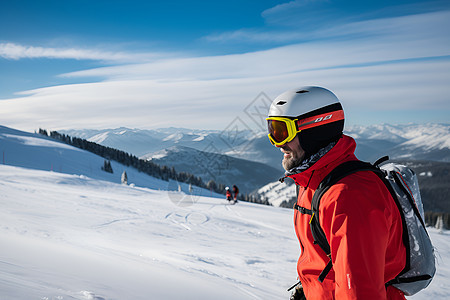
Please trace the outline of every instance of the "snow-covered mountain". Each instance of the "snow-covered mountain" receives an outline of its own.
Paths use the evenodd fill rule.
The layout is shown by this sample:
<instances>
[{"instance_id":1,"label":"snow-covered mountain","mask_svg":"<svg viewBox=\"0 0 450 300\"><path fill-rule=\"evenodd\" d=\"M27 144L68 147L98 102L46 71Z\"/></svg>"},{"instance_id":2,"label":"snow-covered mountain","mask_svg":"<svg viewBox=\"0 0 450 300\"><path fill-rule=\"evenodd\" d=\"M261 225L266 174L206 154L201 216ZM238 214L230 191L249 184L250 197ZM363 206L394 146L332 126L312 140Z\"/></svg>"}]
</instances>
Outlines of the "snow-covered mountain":
<instances>
[{"instance_id":1,"label":"snow-covered mountain","mask_svg":"<svg viewBox=\"0 0 450 300\"><path fill-rule=\"evenodd\" d=\"M194 174L202 178L205 183L211 180L228 186L237 185L241 193L246 194L254 192L256 188L278 179L280 174L278 170L264 164L248 160L240 159L225 155L214 153L201 151L191 148L179 146L175 146L153 154L151 160L159 165L165 165L170 167L174 167L177 172L186 172Z\"/></svg>"},{"instance_id":2,"label":"snow-covered mountain","mask_svg":"<svg viewBox=\"0 0 450 300\"><path fill-rule=\"evenodd\" d=\"M130 153L139 157L150 157L155 153L165 149L177 146L187 147L202 151L224 154L231 149L226 132L215 130L196 130L180 128L166 128L151 130L147 130L123 128L116 129L94 130L66 130L61 132L71 136L78 137L106 146L121 150ZM240 132L240 137L247 140L251 139L251 132Z\"/></svg>"},{"instance_id":3,"label":"snow-covered mountain","mask_svg":"<svg viewBox=\"0 0 450 300\"><path fill-rule=\"evenodd\" d=\"M187 171L208 181L207 175L216 175L220 173L220 183L245 185L246 192L252 192L262 187L261 181L265 181L267 177L272 177L274 181L284 173L281 164L282 155L278 149L270 144L265 133L256 134L249 131L234 133L210 130L194 130L175 128L170 128L154 130L146 130L120 128L111 130L80 130L64 131L64 133L128 152L146 159L153 159L163 164L174 166L177 171ZM450 162L450 124L428 124L392 125L384 124L368 126L354 126L346 129L345 133L354 137L357 142L356 154L358 158L372 162L381 157L387 155L396 160L424 160ZM235 164L233 170L227 169L228 161L235 161L232 157L265 164L273 168L259 172L254 178L255 166L248 163ZM208 171L207 165L201 158L214 156L207 153L214 153L219 154L212 159L208 159L211 167L218 170ZM274 198L261 192L262 197ZM246 164L245 168L239 167ZM204 152L197 152L192 149ZM273 202L278 203L278 199Z\"/></svg>"},{"instance_id":4,"label":"snow-covered mountain","mask_svg":"<svg viewBox=\"0 0 450 300\"><path fill-rule=\"evenodd\" d=\"M394 125L382 124L384 125L360 126L354 126L347 129L346 133L355 138L358 145L356 152L361 159L372 161L384 155L389 155L392 159L401 160L425 160L450 162L450 124L426 124Z\"/></svg>"},{"instance_id":5,"label":"snow-covered mountain","mask_svg":"<svg viewBox=\"0 0 450 300\"><path fill-rule=\"evenodd\" d=\"M281 158L279 151L268 142L267 135L263 132L257 134L247 131L231 134L223 131L211 130L195 130L176 128L149 130L118 128L119 129L96 130L65 130L64 133L128 152L141 157L151 157L155 153L174 146L180 146L192 148L202 151L218 153L267 164L277 169L281 170L280 162ZM373 160L387 154L394 159L445 161L450 162L450 124L432 124L391 125L387 124L366 126L354 126L346 128L345 133L355 138L358 146L356 152L358 157L363 160Z\"/></svg>"}]
</instances>

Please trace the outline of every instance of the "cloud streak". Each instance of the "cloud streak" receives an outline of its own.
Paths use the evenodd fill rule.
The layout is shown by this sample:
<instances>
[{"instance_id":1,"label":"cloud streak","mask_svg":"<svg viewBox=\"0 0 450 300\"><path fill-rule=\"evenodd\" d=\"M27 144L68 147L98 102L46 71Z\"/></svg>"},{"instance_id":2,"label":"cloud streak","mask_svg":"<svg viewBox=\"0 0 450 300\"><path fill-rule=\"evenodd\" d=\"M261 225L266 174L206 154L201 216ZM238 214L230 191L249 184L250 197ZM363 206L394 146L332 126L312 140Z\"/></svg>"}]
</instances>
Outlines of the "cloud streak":
<instances>
[{"instance_id":1,"label":"cloud streak","mask_svg":"<svg viewBox=\"0 0 450 300\"><path fill-rule=\"evenodd\" d=\"M268 45L272 43L286 44L287 43L300 43L332 39L347 41L353 39L358 39L363 37L382 36L398 36L403 40L409 38L422 39L429 35L434 36L446 37L445 31L450 25L450 10L442 10L444 11L434 12L387 18L379 18L349 22L340 22L332 25L310 28L307 26L299 26L297 21L296 26L243 29L216 34L212 34L204 37L206 41L217 43L242 43L246 44L257 43ZM300 18L297 14L296 19Z\"/></svg>"},{"instance_id":2,"label":"cloud streak","mask_svg":"<svg viewBox=\"0 0 450 300\"><path fill-rule=\"evenodd\" d=\"M46 58L47 59L63 59L86 60L92 60L114 62L129 62L144 61L154 59L160 55L149 53L145 54L141 54L122 52L115 52L89 49L71 48L55 48L43 47L25 46L13 43L0 43L0 57L13 60L26 59Z\"/></svg>"},{"instance_id":3,"label":"cloud streak","mask_svg":"<svg viewBox=\"0 0 450 300\"><path fill-rule=\"evenodd\" d=\"M408 60L426 60L450 57L450 41L444 29L450 27L450 11L444 12L368 21L349 24L340 28L328 29L316 34L323 37L332 36L338 33L356 36L351 39L322 39L259 51L230 55L168 59L145 63L98 68L63 74L64 77L88 77L96 76L110 80L137 79L182 80L192 79L203 80L226 78L243 78L256 77L322 70L384 64L403 63Z\"/></svg>"},{"instance_id":4,"label":"cloud streak","mask_svg":"<svg viewBox=\"0 0 450 300\"><path fill-rule=\"evenodd\" d=\"M34 126L31 130L41 127L52 129L120 127L154 128L174 126L178 127L223 129L236 117L241 115L244 108L262 91L273 97L285 90L296 86L312 84L326 86L337 93L346 109L349 123L359 123L369 115L378 115L377 121L389 121L382 118L385 111L398 111L397 117L392 123L406 121L408 110L423 111L449 111L448 88L450 60L441 61L437 60L348 68L340 68L280 74L267 74L257 77L198 80L121 80L43 88L27 92L20 98L0 101L0 117L5 124L14 124L15 127Z\"/></svg>"}]
</instances>

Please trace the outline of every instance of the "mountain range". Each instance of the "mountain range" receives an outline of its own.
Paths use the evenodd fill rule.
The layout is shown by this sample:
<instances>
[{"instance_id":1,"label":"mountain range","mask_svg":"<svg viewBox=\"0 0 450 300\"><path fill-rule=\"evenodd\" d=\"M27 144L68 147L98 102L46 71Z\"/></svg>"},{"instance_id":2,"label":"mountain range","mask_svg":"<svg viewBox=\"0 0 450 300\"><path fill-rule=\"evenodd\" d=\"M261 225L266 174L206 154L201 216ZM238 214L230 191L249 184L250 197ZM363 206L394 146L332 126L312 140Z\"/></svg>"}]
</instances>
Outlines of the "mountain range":
<instances>
[{"instance_id":1,"label":"mountain range","mask_svg":"<svg viewBox=\"0 0 450 300\"><path fill-rule=\"evenodd\" d=\"M256 134L251 131L241 131L232 135L228 132L216 130L196 130L180 128L168 128L149 130L122 128L115 129L95 130L66 130L61 132L114 148L122 150L140 157L150 158L160 151L175 146L187 147L206 152L216 153L267 164L280 170L281 155L277 149L270 144L265 133L261 132ZM450 162L450 124L440 124L430 123L423 124L392 125L388 124L365 126L352 126L345 129L344 133L353 137L357 142L356 156L363 160L372 160L388 154L392 159L423 160Z\"/></svg>"},{"instance_id":2,"label":"mountain range","mask_svg":"<svg viewBox=\"0 0 450 300\"><path fill-rule=\"evenodd\" d=\"M282 155L279 150L270 144L265 133L256 134L250 131L232 133L215 130L196 130L177 128L169 128L150 130L119 128L102 130L67 130L62 133L79 137L107 146L125 151L146 159L150 159L156 163L173 167L178 171L188 172L200 177L206 182L210 179L228 185L237 184L243 193L256 192L259 198L268 199L274 205L278 205L295 195L295 188L288 185L278 185L277 180L284 172L281 166ZM357 143L356 154L359 159L372 162L385 155L389 155L392 160L405 162L412 161L421 161L427 168L420 167L420 173L443 174L440 178L423 176L418 178L429 188L430 184L434 187L428 190L428 194L435 195L427 202L434 203L432 207L442 211L450 211L448 205L441 206L443 194L450 195L446 174L450 160L450 124L431 124L425 124L353 126L346 129L344 133L354 137Z\"/></svg>"}]
</instances>

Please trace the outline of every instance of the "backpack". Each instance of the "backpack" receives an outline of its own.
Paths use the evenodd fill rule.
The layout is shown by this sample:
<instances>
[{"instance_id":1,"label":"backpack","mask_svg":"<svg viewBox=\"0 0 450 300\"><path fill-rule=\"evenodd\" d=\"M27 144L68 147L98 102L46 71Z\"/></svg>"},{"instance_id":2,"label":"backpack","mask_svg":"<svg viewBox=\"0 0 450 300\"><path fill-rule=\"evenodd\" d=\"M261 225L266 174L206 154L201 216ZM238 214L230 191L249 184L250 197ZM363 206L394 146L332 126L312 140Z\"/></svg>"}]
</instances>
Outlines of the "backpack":
<instances>
[{"instance_id":1,"label":"backpack","mask_svg":"<svg viewBox=\"0 0 450 300\"><path fill-rule=\"evenodd\" d=\"M314 240L329 257L330 261L319 276L318 280L322 282L332 267L331 252L330 246L322 229L319 222L319 207L321 198L331 186L346 176L359 171L372 171L383 181L393 198L400 212L403 228L403 240L406 250L406 264L404 269L392 280L386 283L386 286L391 285L402 291L405 295L410 296L415 294L429 285L436 271L434 251L430 238L425 228L423 208L417 178L414 172L409 167L394 163L390 163L378 166L383 162L389 159L386 155L373 164L361 161L348 161L338 166L325 177L319 185L313 196L310 210L297 205L293 207L302 213L311 215L310 226Z\"/></svg>"}]
</instances>

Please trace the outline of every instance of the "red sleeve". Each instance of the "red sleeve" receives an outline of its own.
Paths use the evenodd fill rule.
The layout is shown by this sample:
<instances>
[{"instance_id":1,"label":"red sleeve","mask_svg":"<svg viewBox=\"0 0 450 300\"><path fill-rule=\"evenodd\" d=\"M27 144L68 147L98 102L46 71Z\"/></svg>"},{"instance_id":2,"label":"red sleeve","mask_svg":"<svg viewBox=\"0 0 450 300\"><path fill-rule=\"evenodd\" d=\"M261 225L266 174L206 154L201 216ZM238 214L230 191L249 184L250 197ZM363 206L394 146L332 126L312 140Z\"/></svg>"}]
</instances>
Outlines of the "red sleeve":
<instances>
[{"instance_id":1,"label":"red sleeve","mask_svg":"<svg viewBox=\"0 0 450 300\"><path fill-rule=\"evenodd\" d=\"M388 199L381 187L373 182L373 178L362 172L345 177L340 183L333 186L322 198L319 213L322 226L330 244L335 278L335 299L386 299L385 278L385 262L386 252L389 236L390 222L389 210L386 205Z\"/></svg>"}]
</instances>

